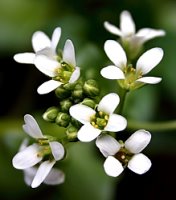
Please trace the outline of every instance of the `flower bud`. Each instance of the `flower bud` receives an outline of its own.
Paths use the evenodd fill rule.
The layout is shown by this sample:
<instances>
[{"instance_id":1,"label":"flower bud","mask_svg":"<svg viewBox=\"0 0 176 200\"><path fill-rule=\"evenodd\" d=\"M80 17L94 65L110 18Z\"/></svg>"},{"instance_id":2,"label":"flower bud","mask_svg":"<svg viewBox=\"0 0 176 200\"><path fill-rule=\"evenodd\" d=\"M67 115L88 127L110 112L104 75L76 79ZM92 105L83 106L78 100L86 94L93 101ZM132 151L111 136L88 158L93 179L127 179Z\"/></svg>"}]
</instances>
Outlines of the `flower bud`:
<instances>
[{"instance_id":1,"label":"flower bud","mask_svg":"<svg viewBox=\"0 0 176 200\"><path fill-rule=\"evenodd\" d=\"M58 108L53 106L53 107L48 108L45 112L42 117L43 117L43 119L49 122L54 122L56 118L59 111L59 109Z\"/></svg>"},{"instance_id":2,"label":"flower bud","mask_svg":"<svg viewBox=\"0 0 176 200\"><path fill-rule=\"evenodd\" d=\"M75 141L73 140L77 139L77 135L78 129L74 126L71 125L67 128L66 133L68 140Z\"/></svg>"},{"instance_id":3,"label":"flower bud","mask_svg":"<svg viewBox=\"0 0 176 200\"><path fill-rule=\"evenodd\" d=\"M71 124L76 127L79 128L82 126L81 122L78 121L72 117L71 118Z\"/></svg>"},{"instance_id":4,"label":"flower bud","mask_svg":"<svg viewBox=\"0 0 176 200\"><path fill-rule=\"evenodd\" d=\"M85 98L82 102L82 104L90 107L94 109L96 105L96 104L93 100L89 98Z\"/></svg>"},{"instance_id":5,"label":"flower bud","mask_svg":"<svg viewBox=\"0 0 176 200\"><path fill-rule=\"evenodd\" d=\"M76 83L67 83L63 85L64 89L66 89L68 91L72 91L75 87Z\"/></svg>"},{"instance_id":6,"label":"flower bud","mask_svg":"<svg viewBox=\"0 0 176 200\"><path fill-rule=\"evenodd\" d=\"M64 99L70 96L70 90L69 92L66 88L62 87L64 86L62 85L56 89L55 92L56 96L61 99Z\"/></svg>"},{"instance_id":7,"label":"flower bud","mask_svg":"<svg viewBox=\"0 0 176 200\"><path fill-rule=\"evenodd\" d=\"M67 99L63 99L65 100L60 101L61 111L66 112L68 112L70 107L72 106L72 104L71 100Z\"/></svg>"},{"instance_id":8,"label":"flower bud","mask_svg":"<svg viewBox=\"0 0 176 200\"><path fill-rule=\"evenodd\" d=\"M77 84L72 92L72 97L75 99L82 99L83 97L83 89L81 84Z\"/></svg>"},{"instance_id":9,"label":"flower bud","mask_svg":"<svg viewBox=\"0 0 176 200\"><path fill-rule=\"evenodd\" d=\"M99 95L99 91L100 93L97 82L95 80L91 79L87 81L86 81L83 86L83 89L86 94L90 97L94 97L98 95Z\"/></svg>"},{"instance_id":10,"label":"flower bud","mask_svg":"<svg viewBox=\"0 0 176 200\"><path fill-rule=\"evenodd\" d=\"M56 124L62 127L67 127L69 125L70 121L71 118L69 114L61 112L59 112L55 120Z\"/></svg>"}]
</instances>

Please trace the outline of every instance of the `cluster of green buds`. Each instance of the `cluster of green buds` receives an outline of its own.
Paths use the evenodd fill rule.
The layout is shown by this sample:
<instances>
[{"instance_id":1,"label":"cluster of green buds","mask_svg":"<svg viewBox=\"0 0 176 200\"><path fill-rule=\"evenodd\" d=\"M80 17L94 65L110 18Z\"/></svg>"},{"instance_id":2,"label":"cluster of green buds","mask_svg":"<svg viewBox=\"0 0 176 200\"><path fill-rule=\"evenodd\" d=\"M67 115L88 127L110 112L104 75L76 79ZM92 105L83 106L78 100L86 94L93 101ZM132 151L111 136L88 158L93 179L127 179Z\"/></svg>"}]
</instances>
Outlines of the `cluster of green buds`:
<instances>
[{"instance_id":1,"label":"cluster of green buds","mask_svg":"<svg viewBox=\"0 0 176 200\"><path fill-rule=\"evenodd\" d=\"M90 79L86 81L85 82L80 80L74 83L70 83L64 84L59 87L55 90L55 94L59 101L58 105L50 107L45 111L43 115L43 119L49 122L56 123L58 126L66 128L66 136L69 141L73 141L77 139L77 133L80 127L81 127L81 123L76 120L70 116L69 111L70 107L78 103L91 107L93 109L95 108L97 103L100 92L98 85L96 81L92 79Z\"/></svg>"}]
</instances>

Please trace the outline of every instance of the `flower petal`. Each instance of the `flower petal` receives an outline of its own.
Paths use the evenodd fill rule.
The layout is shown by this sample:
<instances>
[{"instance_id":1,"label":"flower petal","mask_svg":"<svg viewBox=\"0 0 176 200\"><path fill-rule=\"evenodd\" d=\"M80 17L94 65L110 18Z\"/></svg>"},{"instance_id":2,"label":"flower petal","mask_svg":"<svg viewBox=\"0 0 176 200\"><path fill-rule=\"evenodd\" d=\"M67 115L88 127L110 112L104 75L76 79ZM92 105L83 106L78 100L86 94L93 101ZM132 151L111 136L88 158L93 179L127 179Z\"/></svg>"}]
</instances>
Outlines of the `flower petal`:
<instances>
[{"instance_id":1,"label":"flower petal","mask_svg":"<svg viewBox=\"0 0 176 200\"><path fill-rule=\"evenodd\" d=\"M32 64L34 63L35 54L33 53L29 53L25 52L27 53L19 53L14 55L14 57L13 57L15 61L19 63Z\"/></svg>"},{"instance_id":2,"label":"flower petal","mask_svg":"<svg viewBox=\"0 0 176 200\"><path fill-rule=\"evenodd\" d=\"M12 162L13 166L17 169L25 169L33 166L40 162L42 159L43 158L38 156L38 151L39 153L40 147L36 144L35 144L28 146L28 147L21 151L16 154L13 158Z\"/></svg>"},{"instance_id":3,"label":"flower petal","mask_svg":"<svg viewBox=\"0 0 176 200\"><path fill-rule=\"evenodd\" d=\"M70 65L74 67L76 67L75 52L73 44L71 40L67 40L64 47L63 52L63 61Z\"/></svg>"},{"instance_id":4,"label":"flower petal","mask_svg":"<svg viewBox=\"0 0 176 200\"><path fill-rule=\"evenodd\" d=\"M90 120L91 116L95 115L96 111L91 108L87 106L80 104L76 104L78 105L71 106L69 111L71 116L83 124L86 124L84 123L90 122Z\"/></svg>"},{"instance_id":5,"label":"flower petal","mask_svg":"<svg viewBox=\"0 0 176 200\"><path fill-rule=\"evenodd\" d=\"M116 80L121 79L125 79L125 77L123 71L119 68L115 66L111 65L110 66L104 67L100 72L103 77L109 79L118 79Z\"/></svg>"},{"instance_id":6,"label":"flower petal","mask_svg":"<svg viewBox=\"0 0 176 200\"><path fill-rule=\"evenodd\" d=\"M80 129L77 134L78 139L83 142L89 142L93 140L99 135L100 135L101 131L101 130L95 128L91 125L88 123L84 125L80 128Z\"/></svg>"},{"instance_id":7,"label":"flower petal","mask_svg":"<svg viewBox=\"0 0 176 200\"><path fill-rule=\"evenodd\" d=\"M149 84L157 84L158 83L163 79L159 77L143 77L141 78L140 78L135 81L140 82L141 82Z\"/></svg>"},{"instance_id":8,"label":"flower petal","mask_svg":"<svg viewBox=\"0 0 176 200\"><path fill-rule=\"evenodd\" d=\"M102 154L106 157L113 155L114 155L118 152L121 147L120 143L115 139L112 136L108 135L101 135L97 137L96 141L96 145L99 149Z\"/></svg>"},{"instance_id":9,"label":"flower petal","mask_svg":"<svg viewBox=\"0 0 176 200\"><path fill-rule=\"evenodd\" d=\"M79 79L80 75L80 68L78 67L76 67L70 78L69 83L73 83Z\"/></svg>"},{"instance_id":10,"label":"flower petal","mask_svg":"<svg viewBox=\"0 0 176 200\"><path fill-rule=\"evenodd\" d=\"M49 143L50 147L55 160L57 161L62 159L64 155L65 151L63 145L61 143L54 141L50 142Z\"/></svg>"},{"instance_id":11,"label":"flower petal","mask_svg":"<svg viewBox=\"0 0 176 200\"><path fill-rule=\"evenodd\" d=\"M126 53L125 52L119 43L113 40L107 40L104 45L104 49L107 55L112 62L118 67L122 69L125 67L126 67L127 61Z\"/></svg>"},{"instance_id":12,"label":"flower petal","mask_svg":"<svg viewBox=\"0 0 176 200\"><path fill-rule=\"evenodd\" d=\"M148 28L142 28L144 29L140 29L136 34L137 37L143 37L143 42L145 42L156 37L163 36L165 35L165 31L163 30L159 30Z\"/></svg>"},{"instance_id":13,"label":"flower petal","mask_svg":"<svg viewBox=\"0 0 176 200\"><path fill-rule=\"evenodd\" d=\"M35 167L29 167L31 168L24 169L24 179L25 183L29 186L31 186L31 184L35 175L37 171L37 168Z\"/></svg>"},{"instance_id":14,"label":"flower petal","mask_svg":"<svg viewBox=\"0 0 176 200\"><path fill-rule=\"evenodd\" d=\"M142 72L143 75L149 72L157 65L158 65L161 60L163 56L163 50L160 48L153 48L147 51L141 56L140 57L137 62L136 66L136 70Z\"/></svg>"},{"instance_id":15,"label":"flower petal","mask_svg":"<svg viewBox=\"0 0 176 200\"><path fill-rule=\"evenodd\" d=\"M42 138L44 137L39 126L37 122L33 117L34 116L32 116L28 114L27 113L24 117L25 124L23 126L24 131L30 136L37 139L38 138Z\"/></svg>"},{"instance_id":16,"label":"flower petal","mask_svg":"<svg viewBox=\"0 0 176 200\"><path fill-rule=\"evenodd\" d=\"M57 47L58 43L60 39L61 33L61 29L62 28L59 27L55 28L55 29L52 35L51 44L52 49L55 51Z\"/></svg>"},{"instance_id":17,"label":"flower petal","mask_svg":"<svg viewBox=\"0 0 176 200\"><path fill-rule=\"evenodd\" d=\"M121 30L118 29L120 28L118 28L112 24L106 21L105 23L104 21L104 26L106 30L113 34L118 36L122 36Z\"/></svg>"},{"instance_id":18,"label":"flower petal","mask_svg":"<svg viewBox=\"0 0 176 200\"><path fill-rule=\"evenodd\" d=\"M134 34L135 32L135 25L131 15L128 11L123 11L120 16L120 28L124 37L126 36L130 36Z\"/></svg>"},{"instance_id":19,"label":"flower petal","mask_svg":"<svg viewBox=\"0 0 176 200\"><path fill-rule=\"evenodd\" d=\"M37 54L35 58L34 63L38 70L45 74L46 75L50 77L53 77L57 75L57 70L60 66L60 63L58 62L53 58L54 59L48 58L50 57L45 55L39 54Z\"/></svg>"},{"instance_id":20,"label":"flower petal","mask_svg":"<svg viewBox=\"0 0 176 200\"><path fill-rule=\"evenodd\" d=\"M65 174L60 170L52 168L48 175L47 176L44 181L45 184L51 185L55 185L63 183L65 180Z\"/></svg>"},{"instance_id":21,"label":"flower petal","mask_svg":"<svg viewBox=\"0 0 176 200\"><path fill-rule=\"evenodd\" d=\"M105 160L104 165L104 169L107 175L114 177L116 177L120 175L123 171L124 169L122 165L117 159L112 156L107 156L109 157Z\"/></svg>"},{"instance_id":22,"label":"flower petal","mask_svg":"<svg viewBox=\"0 0 176 200\"><path fill-rule=\"evenodd\" d=\"M61 82L53 80L50 80L43 83L43 84L38 87L37 92L40 94L46 94L54 90L62 84Z\"/></svg>"},{"instance_id":23,"label":"flower petal","mask_svg":"<svg viewBox=\"0 0 176 200\"><path fill-rule=\"evenodd\" d=\"M102 111L108 114L109 114L113 113L116 108L118 105L120 101L120 100L119 96L115 93L109 93L109 94L104 96L99 103L98 107L98 111Z\"/></svg>"},{"instance_id":24,"label":"flower petal","mask_svg":"<svg viewBox=\"0 0 176 200\"><path fill-rule=\"evenodd\" d=\"M51 170L56 161L44 161L39 167L35 176L31 185L32 188L35 188L39 186L45 179Z\"/></svg>"},{"instance_id":25,"label":"flower petal","mask_svg":"<svg viewBox=\"0 0 176 200\"><path fill-rule=\"evenodd\" d=\"M125 148L130 151L130 152L135 154L141 152L149 143L151 139L151 135L150 132L140 129L142 130L139 130L132 134L125 142Z\"/></svg>"},{"instance_id":26,"label":"flower petal","mask_svg":"<svg viewBox=\"0 0 176 200\"><path fill-rule=\"evenodd\" d=\"M127 125L127 121L123 116L116 114L111 114L109 117L108 123L107 124L105 128L103 129L107 131L116 132L121 131L125 129Z\"/></svg>"},{"instance_id":27,"label":"flower petal","mask_svg":"<svg viewBox=\"0 0 176 200\"><path fill-rule=\"evenodd\" d=\"M32 37L32 45L35 52L39 51L47 47L51 47L51 41L48 36L44 33L40 31L38 31L34 33Z\"/></svg>"},{"instance_id":28,"label":"flower petal","mask_svg":"<svg viewBox=\"0 0 176 200\"><path fill-rule=\"evenodd\" d=\"M138 174L143 174L149 170L151 166L151 162L149 158L144 155L145 154L139 153L141 154L135 154L128 163L128 168L134 172Z\"/></svg>"}]
</instances>

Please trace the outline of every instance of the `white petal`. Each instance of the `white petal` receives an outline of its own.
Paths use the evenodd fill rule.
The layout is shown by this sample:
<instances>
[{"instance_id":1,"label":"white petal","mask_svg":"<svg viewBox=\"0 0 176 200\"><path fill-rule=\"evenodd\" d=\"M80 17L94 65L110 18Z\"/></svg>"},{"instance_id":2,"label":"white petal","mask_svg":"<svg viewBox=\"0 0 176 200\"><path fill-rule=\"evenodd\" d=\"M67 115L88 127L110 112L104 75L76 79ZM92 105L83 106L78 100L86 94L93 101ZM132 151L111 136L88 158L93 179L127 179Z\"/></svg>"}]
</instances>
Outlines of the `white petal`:
<instances>
[{"instance_id":1,"label":"white petal","mask_svg":"<svg viewBox=\"0 0 176 200\"><path fill-rule=\"evenodd\" d=\"M108 114L109 114L113 113L116 108L118 105L120 101L120 100L119 96L115 93L109 93L109 94L104 96L99 103L98 107L98 111L102 111Z\"/></svg>"},{"instance_id":2,"label":"white petal","mask_svg":"<svg viewBox=\"0 0 176 200\"><path fill-rule=\"evenodd\" d=\"M141 82L149 84L157 84L158 83L163 79L159 77L143 77L141 78L140 78L135 81L140 82Z\"/></svg>"},{"instance_id":3,"label":"white petal","mask_svg":"<svg viewBox=\"0 0 176 200\"><path fill-rule=\"evenodd\" d=\"M109 65L111 66L104 67L100 72L103 77L109 79L118 79L116 80L121 79L125 79L125 77L123 71L119 68L115 66Z\"/></svg>"},{"instance_id":4,"label":"white petal","mask_svg":"<svg viewBox=\"0 0 176 200\"><path fill-rule=\"evenodd\" d=\"M49 162L51 161L46 161L42 163L39 167L35 176L31 185L32 188L35 188L39 186L45 179L51 170L53 166L55 163L55 161Z\"/></svg>"},{"instance_id":5,"label":"white petal","mask_svg":"<svg viewBox=\"0 0 176 200\"><path fill-rule=\"evenodd\" d=\"M62 84L61 82L53 80L50 80L43 83L43 84L38 87L37 92L40 94L46 94L54 90Z\"/></svg>"},{"instance_id":6,"label":"white petal","mask_svg":"<svg viewBox=\"0 0 176 200\"><path fill-rule=\"evenodd\" d=\"M26 148L22 151L21 151L15 155L12 161L13 165L16 169L25 169L33 166L38 163L42 160L42 157L39 157L38 154L40 148L37 144L33 144Z\"/></svg>"},{"instance_id":7,"label":"white petal","mask_svg":"<svg viewBox=\"0 0 176 200\"><path fill-rule=\"evenodd\" d=\"M87 106L81 104L77 104L77 105L72 106L69 111L71 116L80 122L84 124L88 122L90 122L90 118L94 115L95 115L96 111L91 108Z\"/></svg>"},{"instance_id":8,"label":"white petal","mask_svg":"<svg viewBox=\"0 0 176 200\"><path fill-rule=\"evenodd\" d=\"M17 53L19 54L15 54L13 58L14 58L15 61L19 63L32 64L34 63L35 54L33 53Z\"/></svg>"},{"instance_id":9,"label":"white petal","mask_svg":"<svg viewBox=\"0 0 176 200\"><path fill-rule=\"evenodd\" d=\"M37 168L35 167L29 167L31 168L24 169L24 179L25 183L29 186L31 186L31 184L35 175L37 171Z\"/></svg>"},{"instance_id":10,"label":"white petal","mask_svg":"<svg viewBox=\"0 0 176 200\"><path fill-rule=\"evenodd\" d=\"M113 34L117 35L118 36L122 36L121 30L118 29L120 28L118 28L112 24L106 21L105 23L104 21L104 26L106 29L108 31Z\"/></svg>"},{"instance_id":11,"label":"white petal","mask_svg":"<svg viewBox=\"0 0 176 200\"><path fill-rule=\"evenodd\" d=\"M38 31L34 33L32 37L32 45L35 52L39 51L47 47L51 47L51 41L48 36L44 33L40 31Z\"/></svg>"},{"instance_id":12,"label":"white petal","mask_svg":"<svg viewBox=\"0 0 176 200\"><path fill-rule=\"evenodd\" d=\"M136 34L137 37L143 37L143 42L147 41L156 37L163 36L165 35L165 31L163 30L159 30L148 28L142 28L144 29L140 29Z\"/></svg>"},{"instance_id":13,"label":"white petal","mask_svg":"<svg viewBox=\"0 0 176 200\"><path fill-rule=\"evenodd\" d=\"M63 183L65 180L65 174L60 170L52 168L48 175L47 176L44 181L45 184L51 185L55 185Z\"/></svg>"},{"instance_id":14,"label":"white petal","mask_svg":"<svg viewBox=\"0 0 176 200\"><path fill-rule=\"evenodd\" d=\"M91 125L88 123L84 125L80 128L80 129L77 134L78 139L83 142L89 142L95 139L95 137L96 139L99 134L100 136L101 130L95 128Z\"/></svg>"},{"instance_id":15,"label":"white petal","mask_svg":"<svg viewBox=\"0 0 176 200\"><path fill-rule=\"evenodd\" d=\"M112 62L117 66L122 69L125 67L126 67L127 61L126 53L125 52L119 43L113 40L107 40L104 45L104 49L107 55Z\"/></svg>"},{"instance_id":16,"label":"white petal","mask_svg":"<svg viewBox=\"0 0 176 200\"><path fill-rule=\"evenodd\" d=\"M134 172L138 174L143 174L149 170L151 166L151 162L149 158L144 155L145 154L139 153L141 154L137 154L132 157L128 164L128 168Z\"/></svg>"},{"instance_id":17,"label":"white petal","mask_svg":"<svg viewBox=\"0 0 176 200\"><path fill-rule=\"evenodd\" d=\"M149 132L145 130L139 130L137 131L130 136L125 142L125 148L130 151L130 152L135 154L141 152L149 143L151 139L151 135L150 132Z\"/></svg>"},{"instance_id":18,"label":"white petal","mask_svg":"<svg viewBox=\"0 0 176 200\"><path fill-rule=\"evenodd\" d=\"M76 67L75 52L73 44L71 40L67 40L64 47L63 52L63 61L70 65L74 67Z\"/></svg>"},{"instance_id":19,"label":"white petal","mask_svg":"<svg viewBox=\"0 0 176 200\"><path fill-rule=\"evenodd\" d=\"M121 147L120 143L114 138L112 136L108 135L101 135L97 137L96 141L96 145L99 149L102 154L106 157L113 155L114 155L118 152Z\"/></svg>"},{"instance_id":20,"label":"white petal","mask_svg":"<svg viewBox=\"0 0 176 200\"><path fill-rule=\"evenodd\" d=\"M104 165L104 169L107 175L114 177L116 177L120 175L123 171L124 169L122 165L117 159L112 156L107 156L109 157L105 160Z\"/></svg>"},{"instance_id":21,"label":"white petal","mask_svg":"<svg viewBox=\"0 0 176 200\"><path fill-rule=\"evenodd\" d=\"M42 138L44 137L38 124L34 118L32 118L34 117L28 114L27 113L24 117L25 124L23 126L24 131L30 136L37 139L38 138Z\"/></svg>"},{"instance_id":22,"label":"white petal","mask_svg":"<svg viewBox=\"0 0 176 200\"><path fill-rule=\"evenodd\" d=\"M50 147L55 160L57 161L62 159L64 155L65 151L63 145L61 143L54 141L50 142L49 143Z\"/></svg>"},{"instance_id":23,"label":"white petal","mask_svg":"<svg viewBox=\"0 0 176 200\"><path fill-rule=\"evenodd\" d=\"M80 75L80 68L78 67L76 67L70 78L69 83L73 83L79 79Z\"/></svg>"},{"instance_id":24,"label":"white petal","mask_svg":"<svg viewBox=\"0 0 176 200\"><path fill-rule=\"evenodd\" d=\"M111 114L109 117L108 123L107 124L105 128L103 129L107 131L116 132L121 131L125 129L127 125L127 121L123 116L116 114Z\"/></svg>"},{"instance_id":25,"label":"white petal","mask_svg":"<svg viewBox=\"0 0 176 200\"><path fill-rule=\"evenodd\" d=\"M39 55L36 55L34 62L34 63L38 70L45 74L46 75L50 77L53 77L57 75L57 70L60 66L60 63L55 60L54 58L52 59L45 55L37 54Z\"/></svg>"},{"instance_id":26,"label":"white petal","mask_svg":"<svg viewBox=\"0 0 176 200\"><path fill-rule=\"evenodd\" d=\"M130 36L134 34L135 32L135 25L130 13L127 11L123 11L120 16L120 28L124 36Z\"/></svg>"},{"instance_id":27,"label":"white petal","mask_svg":"<svg viewBox=\"0 0 176 200\"><path fill-rule=\"evenodd\" d=\"M53 50L55 51L57 47L58 43L60 39L61 33L61 29L62 28L59 27L55 28L55 29L52 35L51 44Z\"/></svg>"},{"instance_id":28,"label":"white petal","mask_svg":"<svg viewBox=\"0 0 176 200\"><path fill-rule=\"evenodd\" d=\"M28 138L25 138L22 142L19 148L19 151L23 151L26 147L27 148L29 142Z\"/></svg>"},{"instance_id":29,"label":"white petal","mask_svg":"<svg viewBox=\"0 0 176 200\"><path fill-rule=\"evenodd\" d=\"M141 71L143 75L144 74L145 74L151 71L161 60L163 56L163 50L160 48L153 48L147 51L141 56L140 57L137 62L136 67L137 71Z\"/></svg>"}]
</instances>

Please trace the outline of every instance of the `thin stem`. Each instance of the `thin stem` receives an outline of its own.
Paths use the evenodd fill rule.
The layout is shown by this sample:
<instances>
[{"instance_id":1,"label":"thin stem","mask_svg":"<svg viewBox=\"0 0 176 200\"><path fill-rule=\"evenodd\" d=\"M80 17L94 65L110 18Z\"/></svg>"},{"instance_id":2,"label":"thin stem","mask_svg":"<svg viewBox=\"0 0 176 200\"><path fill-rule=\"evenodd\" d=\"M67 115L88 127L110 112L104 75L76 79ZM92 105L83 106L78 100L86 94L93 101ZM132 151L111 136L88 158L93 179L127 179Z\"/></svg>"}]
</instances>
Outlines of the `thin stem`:
<instances>
[{"instance_id":1,"label":"thin stem","mask_svg":"<svg viewBox=\"0 0 176 200\"><path fill-rule=\"evenodd\" d=\"M125 102L126 96L128 92L127 90L123 89L121 89L119 94L120 98L120 102L118 106L117 112L119 113L117 114L122 114Z\"/></svg>"},{"instance_id":2,"label":"thin stem","mask_svg":"<svg viewBox=\"0 0 176 200\"><path fill-rule=\"evenodd\" d=\"M157 122L141 122L132 120L128 120L128 122L127 129L131 130L144 129L151 131L158 131L156 132L163 131L167 131L176 130L176 120L169 121Z\"/></svg>"}]
</instances>

